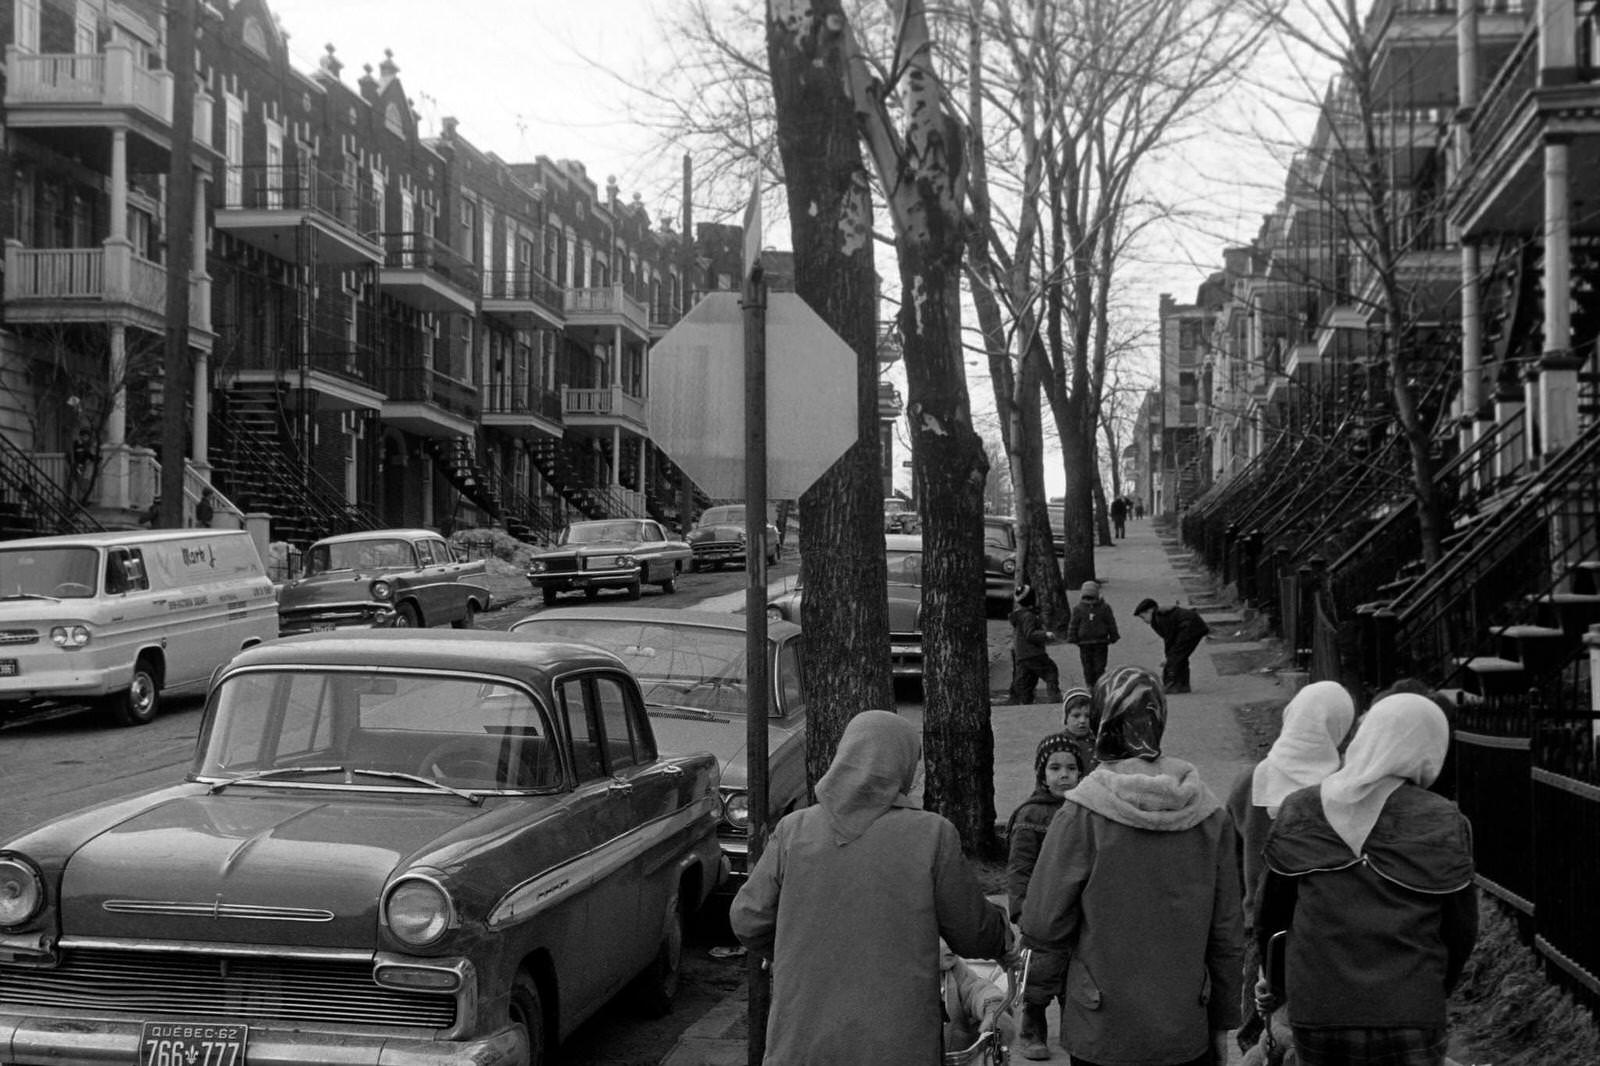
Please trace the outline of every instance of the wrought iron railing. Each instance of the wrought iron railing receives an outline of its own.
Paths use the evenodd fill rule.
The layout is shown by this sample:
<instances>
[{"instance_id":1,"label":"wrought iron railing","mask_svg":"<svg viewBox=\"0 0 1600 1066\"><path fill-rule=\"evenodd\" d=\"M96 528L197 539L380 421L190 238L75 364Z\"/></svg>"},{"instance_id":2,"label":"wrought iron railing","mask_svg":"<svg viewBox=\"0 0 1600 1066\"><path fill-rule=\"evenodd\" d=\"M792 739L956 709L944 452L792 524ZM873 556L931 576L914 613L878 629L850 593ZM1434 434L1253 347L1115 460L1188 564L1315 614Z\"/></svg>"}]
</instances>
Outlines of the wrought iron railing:
<instances>
[{"instance_id":1,"label":"wrought iron railing","mask_svg":"<svg viewBox=\"0 0 1600 1066\"><path fill-rule=\"evenodd\" d=\"M471 261L444 242L428 234L420 232L397 232L384 234L385 257L384 268L391 270L412 270L421 271L438 278L467 295L476 297L479 293L481 272Z\"/></svg>"},{"instance_id":2,"label":"wrought iron railing","mask_svg":"<svg viewBox=\"0 0 1600 1066\"><path fill-rule=\"evenodd\" d=\"M221 188L221 210L288 211L309 212L375 243L378 239L379 220L376 199L370 184L305 163L225 166Z\"/></svg>"},{"instance_id":3,"label":"wrought iron railing","mask_svg":"<svg viewBox=\"0 0 1600 1066\"><path fill-rule=\"evenodd\" d=\"M559 391L547 389L531 383L511 383L502 381L489 384L480 389L483 400L483 409L486 414L514 414L537 415L553 422L560 422L562 418L562 399Z\"/></svg>"},{"instance_id":4,"label":"wrought iron railing","mask_svg":"<svg viewBox=\"0 0 1600 1066\"><path fill-rule=\"evenodd\" d=\"M483 275L482 294L485 301L527 302L534 303L558 318L564 315L564 289L538 271L524 270L507 271L487 272ZM492 302L486 310L493 311Z\"/></svg>"},{"instance_id":5,"label":"wrought iron railing","mask_svg":"<svg viewBox=\"0 0 1600 1066\"><path fill-rule=\"evenodd\" d=\"M1485 159L1499 149L1498 141L1523 108L1524 103L1537 86L1538 68L1538 25L1531 24L1480 98L1480 103L1468 126L1472 158L1476 160Z\"/></svg>"},{"instance_id":6,"label":"wrought iron railing","mask_svg":"<svg viewBox=\"0 0 1600 1066\"><path fill-rule=\"evenodd\" d=\"M470 420L477 420L480 408L478 389L430 367L387 367L380 375L387 398L396 402L419 402L428 404Z\"/></svg>"},{"instance_id":7,"label":"wrought iron railing","mask_svg":"<svg viewBox=\"0 0 1600 1066\"><path fill-rule=\"evenodd\" d=\"M0 504L12 511L15 517L39 534L80 533L102 530L102 525L74 499L42 471L27 454L4 436L0 434Z\"/></svg>"}]
</instances>

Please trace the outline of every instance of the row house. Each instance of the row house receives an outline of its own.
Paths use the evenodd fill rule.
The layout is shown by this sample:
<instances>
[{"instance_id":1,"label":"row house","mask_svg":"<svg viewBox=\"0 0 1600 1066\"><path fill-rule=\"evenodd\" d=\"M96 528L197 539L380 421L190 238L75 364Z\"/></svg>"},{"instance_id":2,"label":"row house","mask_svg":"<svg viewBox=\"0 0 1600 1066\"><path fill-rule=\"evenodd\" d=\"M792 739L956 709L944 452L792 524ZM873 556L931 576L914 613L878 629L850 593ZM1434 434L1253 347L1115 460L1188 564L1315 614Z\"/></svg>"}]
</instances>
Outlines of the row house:
<instances>
[{"instance_id":1,"label":"row house","mask_svg":"<svg viewBox=\"0 0 1600 1066\"><path fill-rule=\"evenodd\" d=\"M1588 903L1600 881L1600 506L1600 222L1589 193L1600 158L1600 12L1591 0L1377 0L1368 19L1376 110L1359 115L1349 83L1331 89L1314 138L1291 169L1283 198L1252 246L1250 275L1285 287L1305 318L1283 320L1282 363L1266 358L1267 379L1244 377L1262 395L1261 434L1187 510L1183 538L1277 626L1289 652L1310 677L1344 682L1361 702L1404 678L1428 687L1453 715L1453 766L1441 782L1473 821L1478 885L1517 917L1554 981L1600 1005L1600 921ZM1273 347L1257 329L1215 330L1216 362L1252 363ZM1260 287L1236 280L1224 322L1264 309ZM1401 402L1410 404L1425 431L1420 442L1396 430ZM1213 450L1236 427L1213 417Z\"/></svg>"}]
</instances>

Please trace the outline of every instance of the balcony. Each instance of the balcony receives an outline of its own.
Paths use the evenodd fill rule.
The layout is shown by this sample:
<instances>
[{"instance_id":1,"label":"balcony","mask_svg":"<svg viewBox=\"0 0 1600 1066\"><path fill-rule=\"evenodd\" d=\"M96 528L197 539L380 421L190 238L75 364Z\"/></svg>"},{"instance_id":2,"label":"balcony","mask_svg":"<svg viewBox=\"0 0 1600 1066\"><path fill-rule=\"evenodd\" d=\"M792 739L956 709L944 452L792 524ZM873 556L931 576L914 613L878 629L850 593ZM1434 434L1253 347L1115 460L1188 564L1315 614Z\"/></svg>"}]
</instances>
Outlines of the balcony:
<instances>
[{"instance_id":1,"label":"balcony","mask_svg":"<svg viewBox=\"0 0 1600 1066\"><path fill-rule=\"evenodd\" d=\"M486 272L483 277L481 309L483 313L500 318L516 328L561 330L565 323L563 289L536 270Z\"/></svg>"},{"instance_id":2,"label":"balcony","mask_svg":"<svg viewBox=\"0 0 1600 1066\"><path fill-rule=\"evenodd\" d=\"M470 436L476 432L479 410L478 392L476 388L429 367L395 367L386 369L382 376L386 398L382 406L382 418L389 425L420 436L434 438L452 438Z\"/></svg>"},{"instance_id":3,"label":"balcony","mask_svg":"<svg viewBox=\"0 0 1600 1066\"><path fill-rule=\"evenodd\" d=\"M112 42L103 53L67 53L33 54L6 47L5 121L9 128L35 130L56 149L75 154L104 172L109 172L110 129L121 129L135 134L128 144L130 168L140 171L162 169L171 146L173 78L169 71L148 69L138 64L131 45Z\"/></svg>"},{"instance_id":4,"label":"balcony","mask_svg":"<svg viewBox=\"0 0 1600 1066\"><path fill-rule=\"evenodd\" d=\"M482 425L528 439L544 437L560 437L562 433L562 394L530 383L495 382L482 390L483 402Z\"/></svg>"},{"instance_id":5,"label":"balcony","mask_svg":"<svg viewBox=\"0 0 1600 1066\"><path fill-rule=\"evenodd\" d=\"M642 433L647 429L646 408L644 399L625 392L620 385L597 388L562 388L562 412L565 423L573 428L592 427L608 427L621 423Z\"/></svg>"},{"instance_id":6,"label":"balcony","mask_svg":"<svg viewBox=\"0 0 1600 1066\"><path fill-rule=\"evenodd\" d=\"M377 207L369 186L313 166L298 165L226 166L217 190L220 198L215 214L214 227L264 251L285 263L303 263L311 256L315 264L339 266L382 265L386 254L377 237ZM301 245L302 229L308 240Z\"/></svg>"},{"instance_id":7,"label":"balcony","mask_svg":"<svg viewBox=\"0 0 1600 1066\"><path fill-rule=\"evenodd\" d=\"M126 242L109 243L101 247L30 249L11 239L5 243L4 299L6 320L10 323L97 323L132 326L156 333L164 333L166 321L167 271L164 265L138 257ZM189 310L192 344L207 350L211 347L208 282L192 278Z\"/></svg>"},{"instance_id":8,"label":"balcony","mask_svg":"<svg viewBox=\"0 0 1600 1066\"><path fill-rule=\"evenodd\" d=\"M1456 69L1458 11L1464 6L1456 0L1376 0L1367 19L1365 33L1373 48L1373 83L1377 97L1396 95L1416 100L1453 100L1457 94ZM1536 6L1535 0L1473 0L1477 11L1477 33L1481 55L1491 55L1520 34L1527 11Z\"/></svg>"},{"instance_id":9,"label":"balcony","mask_svg":"<svg viewBox=\"0 0 1600 1066\"><path fill-rule=\"evenodd\" d=\"M378 386L375 352L369 346L357 344L323 348L298 355L286 347L234 343L228 357L233 377L240 382L282 383L317 396L319 410L382 410L384 397ZM219 336L231 336L237 332L232 326L218 325Z\"/></svg>"},{"instance_id":10,"label":"balcony","mask_svg":"<svg viewBox=\"0 0 1600 1066\"><path fill-rule=\"evenodd\" d=\"M386 255L380 274L380 286L397 299L423 311L442 313L475 313L481 273L469 260L444 243L425 233L404 232L384 235Z\"/></svg>"},{"instance_id":11,"label":"balcony","mask_svg":"<svg viewBox=\"0 0 1600 1066\"><path fill-rule=\"evenodd\" d=\"M624 287L620 284L611 286L570 289L564 293L565 324L569 328L590 328L598 333L619 327L629 331L642 341L650 338L650 316L648 307L642 302L628 295Z\"/></svg>"}]
</instances>

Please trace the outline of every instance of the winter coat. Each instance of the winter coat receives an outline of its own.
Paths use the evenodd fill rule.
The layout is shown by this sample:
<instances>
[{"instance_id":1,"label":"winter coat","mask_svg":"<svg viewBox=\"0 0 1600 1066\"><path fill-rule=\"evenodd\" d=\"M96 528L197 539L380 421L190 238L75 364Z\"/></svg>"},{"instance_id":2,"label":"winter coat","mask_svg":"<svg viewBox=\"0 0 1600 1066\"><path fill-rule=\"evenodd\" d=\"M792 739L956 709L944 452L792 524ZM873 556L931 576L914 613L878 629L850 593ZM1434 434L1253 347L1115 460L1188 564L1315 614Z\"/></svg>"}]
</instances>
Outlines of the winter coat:
<instances>
[{"instance_id":1,"label":"winter coat","mask_svg":"<svg viewBox=\"0 0 1600 1066\"><path fill-rule=\"evenodd\" d=\"M1243 912L1247 929L1251 929L1256 909L1258 891L1265 872L1263 853L1273 820L1269 817L1266 808L1252 805L1253 768L1243 772L1230 791L1226 805L1239 837L1239 869L1242 880Z\"/></svg>"},{"instance_id":2,"label":"winter coat","mask_svg":"<svg viewBox=\"0 0 1600 1066\"><path fill-rule=\"evenodd\" d=\"M1294 792L1285 800L1268 836L1265 852L1267 875L1261 889L1255 926L1260 945L1280 929L1289 929L1286 963L1287 1003L1296 1028L1430 1028L1447 1026L1446 997L1457 981L1476 939L1477 917L1470 825L1454 803L1415 785L1405 783L1389 796L1357 857L1328 822L1317 785Z\"/></svg>"},{"instance_id":3,"label":"winter coat","mask_svg":"<svg viewBox=\"0 0 1600 1066\"><path fill-rule=\"evenodd\" d=\"M1166 650L1185 647L1192 649L1209 634L1210 628L1198 611L1175 605L1167 608L1157 608L1153 611L1150 624L1156 633L1162 637Z\"/></svg>"},{"instance_id":4,"label":"winter coat","mask_svg":"<svg viewBox=\"0 0 1600 1066\"><path fill-rule=\"evenodd\" d=\"M1051 660L1047 650L1049 636L1036 609L1029 607L1017 607L1010 613L1009 620L1013 630L1013 647L1016 660L1020 662Z\"/></svg>"},{"instance_id":5,"label":"winter coat","mask_svg":"<svg viewBox=\"0 0 1600 1066\"><path fill-rule=\"evenodd\" d=\"M1209 1053L1211 1032L1238 1026L1242 937L1233 825L1192 765L1167 756L1153 760L1127 759L1102 764L1071 791L1047 833L1024 903L1020 926L1026 945L1070 953L1062 1027L1069 1054L1103 1064L1158 1066L1189 1062Z\"/></svg>"},{"instance_id":6,"label":"winter coat","mask_svg":"<svg viewBox=\"0 0 1600 1066\"><path fill-rule=\"evenodd\" d=\"M825 812L815 805L783 817L730 910L731 928L752 951L773 958L773 1010L770 1019L764 1066L843 1066L895 1064L926 1066L941 1059L940 936L957 955L998 958L1007 948L1009 934L1004 912L988 901L963 855L957 830L947 819L929 812L900 805L878 818L854 842L839 847Z\"/></svg>"},{"instance_id":7,"label":"winter coat","mask_svg":"<svg viewBox=\"0 0 1600 1066\"><path fill-rule=\"evenodd\" d=\"M1005 994L992 982L980 976L960 958L956 957L949 968L941 971L941 1000L945 1018L944 1043L946 1050L957 1050L969 1047L976 1041L979 1029L986 1014L1003 1002Z\"/></svg>"},{"instance_id":8,"label":"winter coat","mask_svg":"<svg viewBox=\"0 0 1600 1066\"><path fill-rule=\"evenodd\" d=\"M1029 879L1032 875L1042 843L1051 822L1064 803L1064 799L1041 785L1022 802L1011 815L1007 828L1009 854L1007 868L1007 893L1010 919L1014 922L1020 917Z\"/></svg>"},{"instance_id":9,"label":"winter coat","mask_svg":"<svg viewBox=\"0 0 1600 1066\"><path fill-rule=\"evenodd\" d=\"M1068 643L1083 645L1115 644L1120 638L1112 607L1100 597L1084 597L1073 607L1069 620L1066 638Z\"/></svg>"}]
</instances>

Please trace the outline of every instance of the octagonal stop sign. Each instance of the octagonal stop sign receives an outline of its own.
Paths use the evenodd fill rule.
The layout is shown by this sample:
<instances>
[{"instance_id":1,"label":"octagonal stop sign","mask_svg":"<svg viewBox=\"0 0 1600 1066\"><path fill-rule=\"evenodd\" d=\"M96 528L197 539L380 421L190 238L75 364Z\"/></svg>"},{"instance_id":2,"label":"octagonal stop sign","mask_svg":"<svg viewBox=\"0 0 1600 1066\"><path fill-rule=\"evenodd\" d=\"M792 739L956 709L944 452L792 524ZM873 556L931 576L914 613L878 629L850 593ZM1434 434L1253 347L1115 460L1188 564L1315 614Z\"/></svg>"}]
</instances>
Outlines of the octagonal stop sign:
<instances>
[{"instance_id":1,"label":"octagonal stop sign","mask_svg":"<svg viewBox=\"0 0 1600 1066\"><path fill-rule=\"evenodd\" d=\"M719 292L706 295L651 349L647 414L651 439L713 499L742 498L744 491L745 431L743 311L739 292ZM796 293L769 293L767 313L767 412L768 498L796 499L857 440L856 354Z\"/></svg>"}]
</instances>

